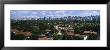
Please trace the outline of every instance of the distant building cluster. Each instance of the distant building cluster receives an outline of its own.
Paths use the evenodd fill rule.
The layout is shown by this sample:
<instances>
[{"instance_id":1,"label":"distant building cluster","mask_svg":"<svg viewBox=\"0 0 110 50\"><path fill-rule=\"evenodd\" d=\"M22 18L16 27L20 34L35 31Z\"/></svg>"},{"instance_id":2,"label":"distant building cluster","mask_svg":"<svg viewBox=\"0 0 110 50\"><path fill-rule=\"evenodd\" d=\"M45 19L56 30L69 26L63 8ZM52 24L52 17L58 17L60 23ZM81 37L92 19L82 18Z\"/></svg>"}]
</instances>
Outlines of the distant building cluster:
<instances>
[{"instance_id":1,"label":"distant building cluster","mask_svg":"<svg viewBox=\"0 0 110 50\"><path fill-rule=\"evenodd\" d=\"M97 21L100 20L100 15L92 15L90 16L66 16L58 18L54 17L55 18L50 17L46 17L38 18L33 18L31 17L18 19L11 19L14 20L62 20L69 21L74 20L87 21L93 20Z\"/></svg>"}]
</instances>

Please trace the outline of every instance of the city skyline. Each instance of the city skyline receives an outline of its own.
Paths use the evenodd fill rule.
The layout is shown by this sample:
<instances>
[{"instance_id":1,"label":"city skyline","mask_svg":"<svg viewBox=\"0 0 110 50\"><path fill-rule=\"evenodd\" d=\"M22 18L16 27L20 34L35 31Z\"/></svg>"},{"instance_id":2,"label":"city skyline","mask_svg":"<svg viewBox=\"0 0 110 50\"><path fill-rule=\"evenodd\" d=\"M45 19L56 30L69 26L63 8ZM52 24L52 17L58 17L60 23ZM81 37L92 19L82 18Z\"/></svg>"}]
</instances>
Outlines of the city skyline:
<instances>
[{"instance_id":1,"label":"city skyline","mask_svg":"<svg viewBox=\"0 0 110 50\"><path fill-rule=\"evenodd\" d=\"M16 19L29 18L38 18L36 19L40 18L47 17L55 18L59 18L67 16L81 16L81 17L93 15L100 15L100 10L11 10L10 13L11 19Z\"/></svg>"}]
</instances>

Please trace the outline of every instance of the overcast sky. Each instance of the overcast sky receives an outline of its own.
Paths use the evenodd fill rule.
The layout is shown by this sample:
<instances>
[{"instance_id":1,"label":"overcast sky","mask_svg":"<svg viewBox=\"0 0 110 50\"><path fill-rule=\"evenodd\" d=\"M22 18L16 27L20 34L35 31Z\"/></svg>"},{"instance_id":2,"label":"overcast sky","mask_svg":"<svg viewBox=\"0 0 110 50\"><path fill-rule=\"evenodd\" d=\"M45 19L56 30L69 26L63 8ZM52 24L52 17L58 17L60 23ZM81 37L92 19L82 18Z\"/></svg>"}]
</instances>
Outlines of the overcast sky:
<instances>
[{"instance_id":1,"label":"overcast sky","mask_svg":"<svg viewBox=\"0 0 110 50\"><path fill-rule=\"evenodd\" d=\"M26 18L31 17L35 18L46 17L53 17L51 18L55 17L59 17L70 16L82 16L83 18L83 16L96 15L100 15L100 10L11 10L10 16L11 14L11 19L13 19L20 18L18 19L23 18L24 18L28 17Z\"/></svg>"}]
</instances>

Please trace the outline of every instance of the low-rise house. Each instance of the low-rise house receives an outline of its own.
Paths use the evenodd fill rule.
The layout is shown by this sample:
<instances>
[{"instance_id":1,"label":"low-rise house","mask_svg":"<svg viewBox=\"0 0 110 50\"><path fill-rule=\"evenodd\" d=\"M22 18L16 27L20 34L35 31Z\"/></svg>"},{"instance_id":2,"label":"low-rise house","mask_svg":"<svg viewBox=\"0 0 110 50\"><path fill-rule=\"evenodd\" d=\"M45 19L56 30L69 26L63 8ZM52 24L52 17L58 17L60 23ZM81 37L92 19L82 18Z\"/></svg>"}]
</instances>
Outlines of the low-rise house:
<instances>
[{"instance_id":1,"label":"low-rise house","mask_svg":"<svg viewBox=\"0 0 110 50\"><path fill-rule=\"evenodd\" d=\"M45 34L41 34L40 36L39 34L38 40L52 40L52 38L48 38Z\"/></svg>"},{"instance_id":2,"label":"low-rise house","mask_svg":"<svg viewBox=\"0 0 110 50\"><path fill-rule=\"evenodd\" d=\"M92 31L94 32L90 31L84 31L83 34L97 34L97 32L96 32Z\"/></svg>"}]
</instances>

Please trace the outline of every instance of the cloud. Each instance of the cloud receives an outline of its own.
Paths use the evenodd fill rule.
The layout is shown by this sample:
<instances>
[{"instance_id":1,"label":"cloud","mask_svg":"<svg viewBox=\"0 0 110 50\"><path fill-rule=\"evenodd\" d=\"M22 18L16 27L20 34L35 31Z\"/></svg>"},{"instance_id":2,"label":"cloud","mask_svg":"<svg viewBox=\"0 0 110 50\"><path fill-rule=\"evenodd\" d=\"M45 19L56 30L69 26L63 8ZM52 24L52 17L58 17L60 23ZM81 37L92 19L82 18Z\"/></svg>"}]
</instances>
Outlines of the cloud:
<instances>
[{"instance_id":1,"label":"cloud","mask_svg":"<svg viewBox=\"0 0 110 50\"><path fill-rule=\"evenodd\" d=\"M98 12L97 11L93 11L93 13L97 14Z\"/></svg>"},{"instance_id":2,"label":"cloud","mask_svg":"<svg viewBox=\"0 0 110 50\"><path fill-rule=\"evenodd\" d=\"M83 11L79 14L82 15L86 16L91 15L98 15L100 13L97 11L89 10L91 11Z\"/></svg>"},{"instance_id":3,"label":"cloud","mask_svg":"<svg viewBox=\"0 0 110 50\"><path fill-rule=\"evenodd\" d=\"M86 13L88 12L81 14L83 15L91 15L93 13L90 12Z\"/></svg>"},{"instance_id":4,"label":"cloud","mask_svg":"<svg viewBox=\"0 0 110 50\"><path fill-rule=\"evenodd\" d=\"M50 11L46 13L51 14L54 13Z\"/></svg>"},{"instance_id":5,"label":"cloud","mask_svg":"<svg viewBox=\"0 0 110 50\"><path fill-rule=\"evenodd\" d=\"M85 14L90 14L88 13L82 13Z\"/></svg>"},{"instance_id":6,"label":"cloud","mask_svg":"<svg viewBox=\"0 0 110 50\"><path fill-rule=\"evenodd\" d=\"M72 14L72 12L69 12L69 14Z\"/></svg>"},{"instance_id":7,"label":"cloud","mask_svg":"<svg viewBox=\"0 0 110 50\"><path fill-rule=\"evenodd\" d=\"M20 13L28 13L30 11L17 11Z\"/></svg>"},{"instance_id":8,"label":"cloud","mask_svg":"<svg viewBox=\"0 0 110 50\"><path fill-rule=\"evenodd\" d=\"M41 12L45 12L47 11L43 11Z\"/></svg>"},{"instance_id":9,"label":"cloud","mask_svg":"<svg viewBox=\"0 0 110 50\"><path fill-rule=\"evenodd\" d=\"M47 14L43 12L42 15L46 15Z\"/></svg>"},{"instance_id":10,"label":"cloud","mask_svg":"<svg viewBox=\"0 0 110 50\"><path fill-rule=\"evenodd\" d=\"M18 12L12 11L11 14L16 14Z\"/></svg>"},{"instance_id":11,"label":"cloud","mask_svg":"<svg viewBox=\"0 0 110 50\"><path fill-rule=\"evenodd\" d=\"M65 13L65 11L61 10L59 11L54 12L56 13Z\"/></svg>"},{"instance_id":12,"label":"cloud","mask_svg":"<svg viewBox=\"0 0 110 50\"><path fill-rule=\"evenodd\" d=\"M38 14L38 12L32 12L32 14Z\"/></svg>"},{"instance_id":13,"label":"cloud","mask_svg":"<svg viewBox=\"0 0 110 50\"><path fill-rule=\"evenodd\" d=\"M49 16L55 16L53 15L46 15Z\"/></svg>"}]
</instances>

